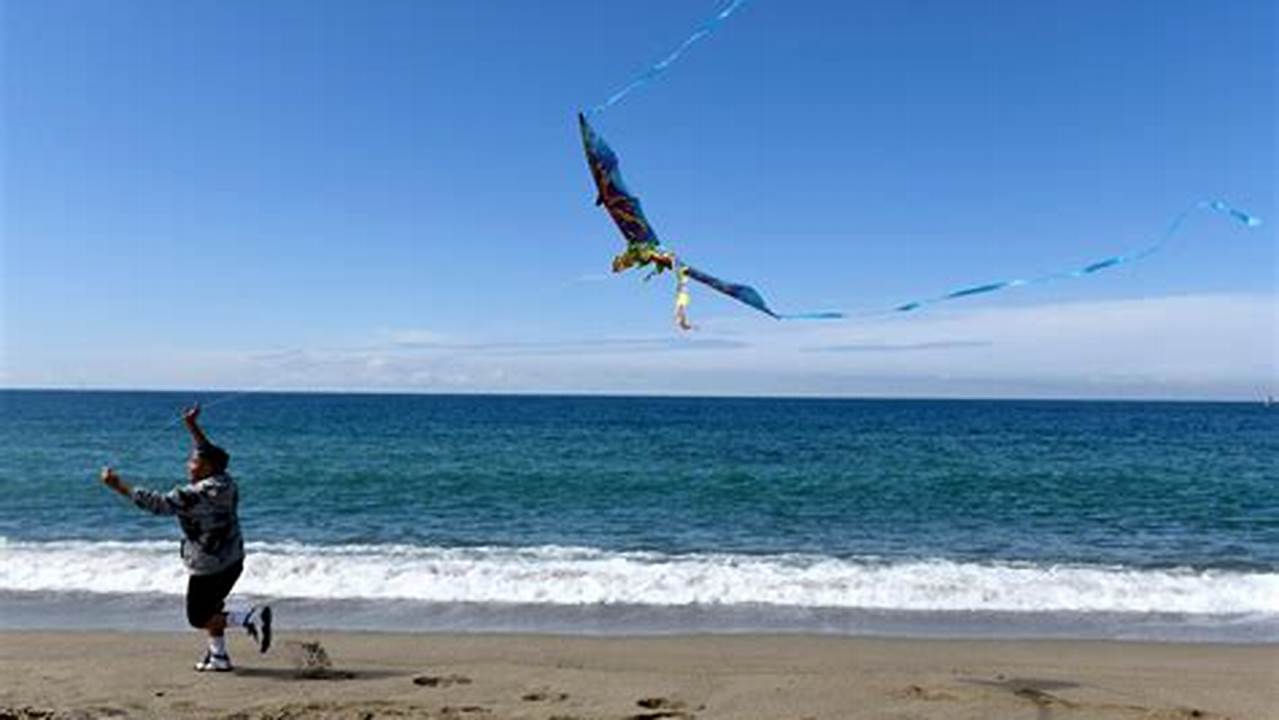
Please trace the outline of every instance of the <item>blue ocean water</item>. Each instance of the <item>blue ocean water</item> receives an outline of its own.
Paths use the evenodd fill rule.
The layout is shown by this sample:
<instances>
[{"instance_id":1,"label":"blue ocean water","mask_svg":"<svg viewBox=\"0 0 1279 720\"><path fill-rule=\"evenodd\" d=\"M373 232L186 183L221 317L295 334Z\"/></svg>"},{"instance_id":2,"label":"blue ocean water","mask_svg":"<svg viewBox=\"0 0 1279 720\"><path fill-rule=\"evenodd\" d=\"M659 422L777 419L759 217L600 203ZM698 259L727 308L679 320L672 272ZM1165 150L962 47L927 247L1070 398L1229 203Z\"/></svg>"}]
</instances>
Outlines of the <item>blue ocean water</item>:
<instances>
[{"instance_id":1,"label":"blue ocean water","mask_svg":"<svg viewBox=\"0 0 1279 720\"><path fill-rule=\"evenodd\" d=\"M296 601L300 617L322 624L377 626L380 617L397 626L634 629L814 629L824 631L1058 634L1279 640L1279 412L1254 404L1085 402L744 399L2 391L0 399L0 594L27 624L35 607L61 607L89 593L136 605L182 591L173 521L145 515L96 483L97 469L109 462L134 483L165 489L181 481L188 440L174 418L181 405L202 399L207 431L232 454L231 471L242 487L241 519L252 550L241 591Z\"/></svg>"}]
</instances>

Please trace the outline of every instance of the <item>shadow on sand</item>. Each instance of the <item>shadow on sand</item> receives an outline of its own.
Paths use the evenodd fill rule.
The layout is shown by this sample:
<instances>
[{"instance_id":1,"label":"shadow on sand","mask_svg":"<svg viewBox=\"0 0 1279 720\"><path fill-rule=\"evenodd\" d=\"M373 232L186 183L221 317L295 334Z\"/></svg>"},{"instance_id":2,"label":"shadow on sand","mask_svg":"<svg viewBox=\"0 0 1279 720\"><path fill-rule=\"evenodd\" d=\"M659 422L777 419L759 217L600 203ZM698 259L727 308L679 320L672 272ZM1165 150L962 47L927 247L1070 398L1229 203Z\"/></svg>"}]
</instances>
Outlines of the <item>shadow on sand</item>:
<instances>
[{"instance_id":1,"label":"shadow on sand","mask_svg":"<svg viewBox=\"0 0 1279 720\"><path fill-rule=\"evenodd\" d=\"M407 676L413 674L409 672L381 669L343 670L344 669L302 670L291 668L267 668L239 667L234 670L234 676L250 678L263 678L282 681L328 681L373 680Z\"/></svg>"}]
</instances>

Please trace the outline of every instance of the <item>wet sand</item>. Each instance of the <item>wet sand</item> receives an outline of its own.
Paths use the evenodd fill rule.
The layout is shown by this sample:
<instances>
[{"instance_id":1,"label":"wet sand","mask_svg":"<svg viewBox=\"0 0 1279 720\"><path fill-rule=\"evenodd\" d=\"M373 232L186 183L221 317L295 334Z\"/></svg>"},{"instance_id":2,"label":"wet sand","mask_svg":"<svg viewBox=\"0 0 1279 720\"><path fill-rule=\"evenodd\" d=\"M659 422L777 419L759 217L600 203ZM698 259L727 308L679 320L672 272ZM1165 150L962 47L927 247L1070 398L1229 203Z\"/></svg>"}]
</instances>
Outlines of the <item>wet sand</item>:
<instances>
[{"instance_id":1,"label":"wet sand","mask_svg":"<svg viewBox=\"0 0 1279 720\"><path fill-rule=\"evenodd\" d=\"M923 640L784 635L605 637L349 633L317 631L280 634L271 653L259 656L242 634L229 639L236 672L200 675L190 668L204 648L196 633L40 632L0 632L0 718L233 718L241 720L408 718L569 720L595 718L639 720L785 719L1158 720L1190 719L1273 720L1279 718L1279 646L1052 641Z\"/></svg>"}]
</instances>

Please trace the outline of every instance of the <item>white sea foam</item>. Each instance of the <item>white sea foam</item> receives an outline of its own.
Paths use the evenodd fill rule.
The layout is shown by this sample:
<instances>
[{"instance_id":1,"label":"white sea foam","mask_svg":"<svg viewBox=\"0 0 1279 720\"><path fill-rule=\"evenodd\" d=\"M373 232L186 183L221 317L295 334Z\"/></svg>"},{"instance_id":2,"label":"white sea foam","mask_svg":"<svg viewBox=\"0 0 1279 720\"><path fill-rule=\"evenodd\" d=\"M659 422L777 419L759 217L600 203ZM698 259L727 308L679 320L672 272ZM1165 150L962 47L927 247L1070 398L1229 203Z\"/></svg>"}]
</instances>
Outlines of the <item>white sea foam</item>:
<instances>
[{"instance_id":1,"label":"white sea foam","mask_svg":"<svg viewBox=\"0 0 1279 720\"><path fill-rule=\"evenodd\" d=\"M939 559L889 562L802 555L667 554L550 546L523 548L449 548L394 545L342 546L253 543L237 591L264 596L327 599L401 599L440 602L513 603L556 605L750 605L935 611L1158 612L1194 614L1279 614L1279 573L996 563L965 563ZM0 590L111 593L182 594L186 577L172 542L0 541Z\"/></svg>"}]
</instances>

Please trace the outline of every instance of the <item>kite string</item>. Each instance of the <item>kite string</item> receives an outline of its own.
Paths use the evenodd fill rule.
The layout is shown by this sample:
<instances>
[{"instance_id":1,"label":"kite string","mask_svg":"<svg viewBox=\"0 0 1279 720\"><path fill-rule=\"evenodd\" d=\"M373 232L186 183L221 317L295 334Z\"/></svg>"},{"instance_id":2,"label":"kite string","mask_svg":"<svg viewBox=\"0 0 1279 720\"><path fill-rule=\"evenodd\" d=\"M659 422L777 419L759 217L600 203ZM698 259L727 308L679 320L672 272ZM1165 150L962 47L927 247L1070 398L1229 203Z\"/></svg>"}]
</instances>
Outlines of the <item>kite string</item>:
<instances>
[{"instance_id":1,"label":"kite string","mask_svg":"<svg viewBox=\"0 0 1279 720\"><path fill-rule=\"evenodd\" d=\"M121 450L107 453L106 465L118 470L124 465L125 461L132 460L142 447L153 440L159 434L170 431L181 423L185 407L174 412L168 420L150 430L140 430L138 436ZM196 402L203 412L211 408L280 386L296 376L298 368L291 368L285 372L279 374L264 383L245 389L227 392L216 396L208 402Z\"/></svg>"},{"instance_id":2,"label":"kite string","mask_svg":"<svg viewBox=\"0 0 1279 720\"><path fill-rule=\"evenodd\" d=\"M701 25L674 50L661 60L648 68L610 96L602 103L585 112L588 117L599 113L613 106L635 90L657 78L684 54L692 46L710 35L748 0L724 0L719 10L708 20Z\"/></svg>"},{"instance_id":3,"label":"kite string","mask_svg":"<svg viewBox=\"0 0 1279 720\"><path fill-rule=\"evenodd\" d=\"M1200 201L1178 214L1156 241L1145 247L1127 254L1113 256L1093 262L1074 270L1050 273L1028 278L999 281L956 289L940 295L897 305L882 314L914 311L929 305L1001 290L1064 279L1081 278L1111 267L1143 259L1162 249L1178 232L1189 216L1200 210L1219 212L1251 228L1261 226L1261 220L1220 200Z\"/></svg>"}]
</instances>

